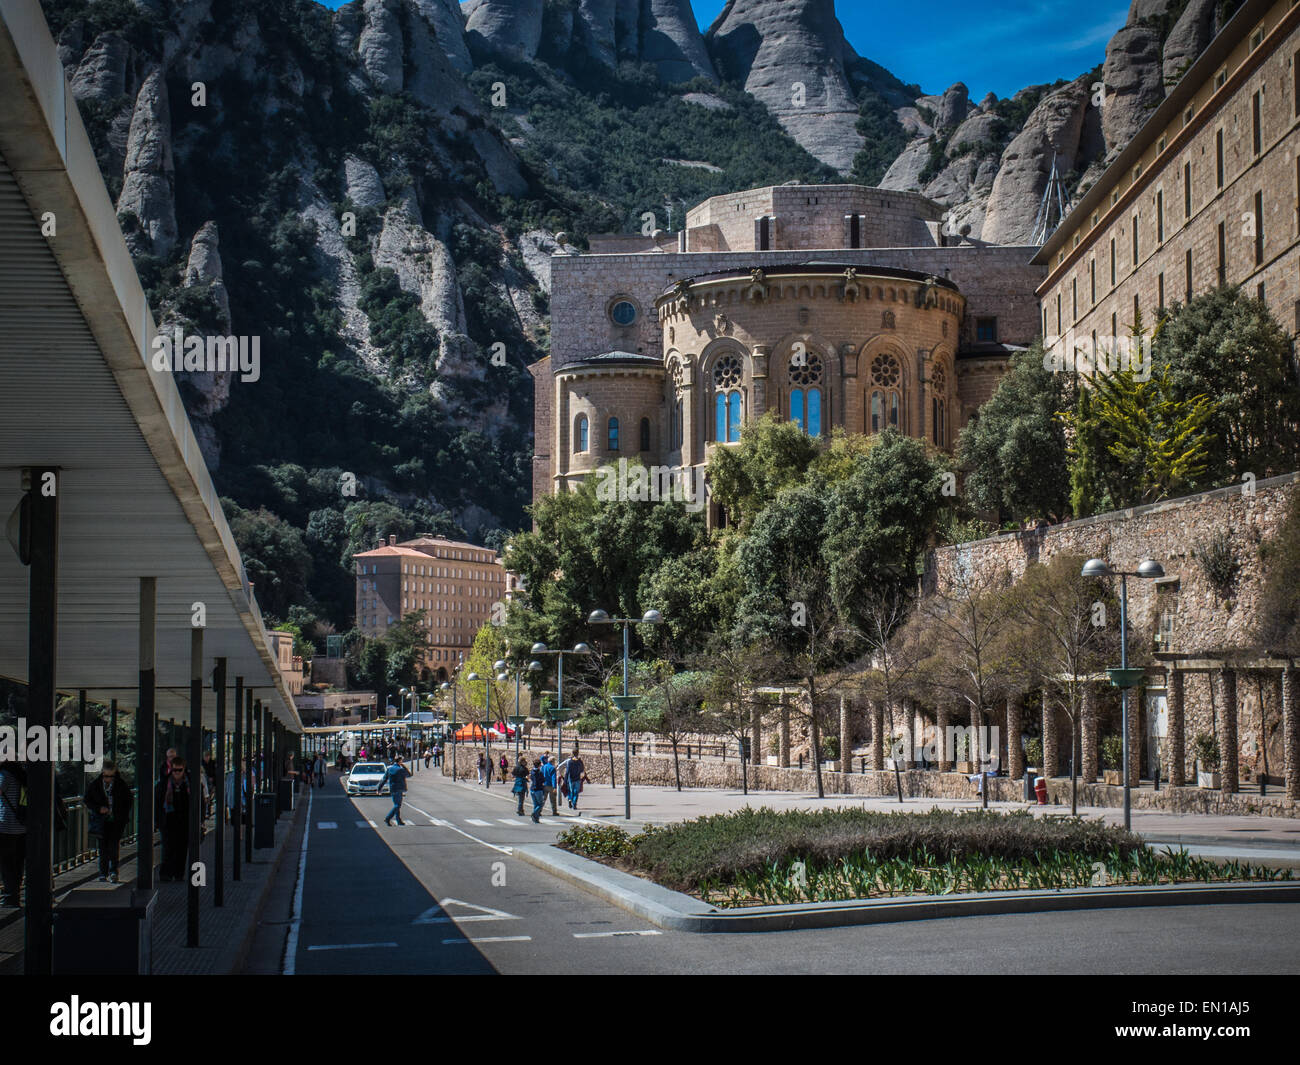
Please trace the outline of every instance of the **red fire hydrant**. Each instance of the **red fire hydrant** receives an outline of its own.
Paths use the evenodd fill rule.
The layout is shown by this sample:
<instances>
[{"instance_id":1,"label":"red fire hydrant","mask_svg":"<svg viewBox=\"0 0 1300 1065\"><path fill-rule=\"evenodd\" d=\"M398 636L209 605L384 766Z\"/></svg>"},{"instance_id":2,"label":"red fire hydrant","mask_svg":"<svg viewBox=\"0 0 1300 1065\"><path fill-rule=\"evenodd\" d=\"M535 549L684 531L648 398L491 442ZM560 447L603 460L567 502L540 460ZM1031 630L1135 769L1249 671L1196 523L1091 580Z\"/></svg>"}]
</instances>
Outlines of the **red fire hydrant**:
<instances>
[{"instance_id":1,"label":"red fire hydrant","mask_svg":"<svg viewBox=\"0 0 1300 1065\"><path fill-rule=\"evenodd\" d=\"M1048 798L1046 781L1044 777L1036 777L1034 787L1038 805L1047 805Z\"/></svg>"}]
</instances>

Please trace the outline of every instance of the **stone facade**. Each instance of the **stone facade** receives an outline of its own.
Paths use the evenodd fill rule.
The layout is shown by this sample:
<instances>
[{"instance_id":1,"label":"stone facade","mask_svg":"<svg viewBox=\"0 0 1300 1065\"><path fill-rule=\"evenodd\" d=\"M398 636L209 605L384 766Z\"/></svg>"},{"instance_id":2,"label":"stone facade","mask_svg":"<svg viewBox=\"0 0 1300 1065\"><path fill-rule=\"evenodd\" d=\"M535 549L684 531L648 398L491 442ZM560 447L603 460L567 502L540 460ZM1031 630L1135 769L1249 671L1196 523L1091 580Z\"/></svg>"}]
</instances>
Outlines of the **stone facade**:
<instances>
[{"instance_id":1,"label":"stone facade","mask_svg":"<svg viewBox=\"0 0 1300 1065\"><path fill-rule=\"evenodd\" d=\"M1064 357L1094 344L1107 350L1105 338L1130 335L1138 308L1149 334L1162 309L1225 283L1242 285L1247 295L1261 295L1284 327L1300 330L1300 165L1296 162L1300 148L1300 8L1280 1L1254 26L1232 24L1194 64L1129 145L1079 203L1033 261L1051 269L1039 288L1043 335L1073 336L1061 342Z\"/></svg>"},{"instance_id":2,"label":"stone facade","mask_svg":"<svg viewBox=\"0 0 1300 1065\"><path fill-rule=\"evenodd\" d=\"M1034 249L953 243L940 232L941 208L922 196L856 186L780 186L715 197L689 211L682 233L592 240L594 254L552 258L551 356L532 368L536 388L534 496L563 489L618 458L636 458L647 466L704 468L712 445L735 441L740 426L771 410L821 435L838 425L859 433L892 426L950 449L969 416L990 396L1012 347L1031 343L1039 327L1033 290L1045 271L1028 263ZM718 412L719 394L738 393L737 408Z\"/></svg>"},{"instance_id":3,"label":"stone facade","mask_svg":"<svg viewBox=\"0 0 1300 1065\"><path fill-rule=\"evenodd\" d=\"M1116 569L1133 572L1144 558L1155 559L1167 573L1161 580L1128 579L1131 661L1148 669L1144 686L1134 695L1130 713L1131 775L1150 779L1158 763L1164 778L1176 784L1197 782L1193 739L1202 732L1218 738L1223 761L1222 787L1228 793L1263 776L1300 796L1296 727L1283 710L1284 660L1262 658L1248 651L1263 582L1259 545L1273 536L1286 513L1300 475L1292 474L1241 488L1231 488L936 550L927 561L926 583L932 589L950 580L958 565L980 572L1003 570L1018 578L1029 565L1063 553L1105 559ZM1103 677L1085 689L1080 767L1086 781L1097 777L1099 738L1119 733L1119 699ZM1069 756L1069 724L1064 714L1049 706L1043 713L1044 768L1049 777L1065 772ZM1194 555L1217 537L1224 537L1240 569L1231 588L1215 588Z\"/></svg>"}]
</instances>

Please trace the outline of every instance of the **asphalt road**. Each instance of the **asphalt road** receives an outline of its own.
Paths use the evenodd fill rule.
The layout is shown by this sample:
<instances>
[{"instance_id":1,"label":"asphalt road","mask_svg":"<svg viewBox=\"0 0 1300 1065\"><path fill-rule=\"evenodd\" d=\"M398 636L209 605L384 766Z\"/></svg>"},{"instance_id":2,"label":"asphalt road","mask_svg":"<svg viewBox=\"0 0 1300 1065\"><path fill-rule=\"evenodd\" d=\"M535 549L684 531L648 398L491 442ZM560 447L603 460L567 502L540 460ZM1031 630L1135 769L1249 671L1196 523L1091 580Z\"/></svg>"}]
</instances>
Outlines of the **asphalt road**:
<instances>
[{"instance_id":1,"label":"asphalt road","mask_svg":"<svg viewBox=\"0 0 1300 1065\"><path fill-rule=\"evenodd\" d=\"M799 932L700 935L665 931L510 856L512 845L550 841L570 818L518 818L505 786L486 791L423 770L414 777L403 809L407 827L385 826L388 798L346 798L336 777L312 793L304 860L299 849L287 859L248 970L317 974L390 973L890 973L1015 974L1116 973L1251 974L1300 972L1300 907L1283 904L1187 907L976 917Z\"/></svg>"}]
</instances>

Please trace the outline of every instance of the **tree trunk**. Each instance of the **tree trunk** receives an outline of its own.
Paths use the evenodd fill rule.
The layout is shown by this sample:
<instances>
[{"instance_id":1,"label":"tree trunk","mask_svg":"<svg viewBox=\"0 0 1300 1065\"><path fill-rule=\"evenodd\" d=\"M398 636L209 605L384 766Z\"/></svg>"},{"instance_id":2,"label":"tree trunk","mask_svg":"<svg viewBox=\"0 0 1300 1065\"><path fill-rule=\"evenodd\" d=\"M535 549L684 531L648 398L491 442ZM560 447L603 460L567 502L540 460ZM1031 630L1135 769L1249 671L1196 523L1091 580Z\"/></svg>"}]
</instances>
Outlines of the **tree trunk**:
<instances>
[{"instance_id":1,"label":"tree trunk","mask_svg":"<svg viewBox=\"0 0 1300 1065\"><path fill-rule=\"evenodd\" d=\"M824 784L821 766L820 749L820 732L815 697L815 681L810 677L809 682L810 708L812 755L815 765L818 798L825 798Z\"/></svg>"},{"instance_id":2,"label":"tree trunk","mask_svg":"<svg viewBox=\"0 0 1300 1065\"><path fill-rule=\"evenodd\" d=\"M680 768L678 754L678 742L675 736L672 740L674 766L676 785L676 790L682 792L682 786L680 778Z\"/></svg>"},{"instance_id":3,"label":"tree trunk","mask_svg":"<svg viewBox=\"0 0 1300 1065\"><path fill-rule=\"evenodd\" d=\"M608 707L604 712L606 727L606 738L609 756L611 771L611 787L617 789L617 784L615 776L615 763L612 742L612 732Z\"/></svg>"}]
</instances>

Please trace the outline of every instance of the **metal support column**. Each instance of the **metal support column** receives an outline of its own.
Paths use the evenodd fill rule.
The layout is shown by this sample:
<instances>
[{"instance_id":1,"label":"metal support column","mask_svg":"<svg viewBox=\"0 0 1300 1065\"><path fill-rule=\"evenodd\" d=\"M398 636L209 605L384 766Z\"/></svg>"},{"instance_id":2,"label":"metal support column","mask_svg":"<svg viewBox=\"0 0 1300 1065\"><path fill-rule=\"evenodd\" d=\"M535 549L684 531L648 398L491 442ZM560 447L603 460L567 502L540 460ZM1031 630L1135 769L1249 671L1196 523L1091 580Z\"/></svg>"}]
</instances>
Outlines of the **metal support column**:
<instances>
[{"instance_id":1,"label":"metal support column","mask_svg":"<svg viewBox=\"0 0 1300 1065\"><path fill-rule=\"evenodd\" d=\"M255 791L254 762L253 755L255 748L254 719L254 694L251 688L245 694L245 760L244 780L246 784L247 798L250 805L254 800ZM244 858L246 862L252 862L253 842L253 807L249 805L248 828L244 835Z\"/></svg>"},{"instance_id":2,"label":"metal support column","mask_svg":"<svg viewBox=\"0 0 1300 1065\"><path fill-rule=\"evenodd\" d=\"M214 685L216 695L214 801L215 832L214 873L214 907L224 906L225 787L227 750L226 743L226 688L227 658L221 656L215 660Z\"/></svg>"},{"instance_id":3,"label":"metal support column","mask_svg":"<svg viewBox=\"0 0 1300 1065\"><path fill-rule=\"evenodd\" d=\"M118 700L114 698L110 702L109 743L109 749L108 756L116 765L117 757Z\"/></svg>"},{"instance_id":4,"label":"metal support column","mask_svg":"<svg viewBox=\"0 0 1300 1065\"><path fill-rule=\"evenodd\" d=\"M52 738L56 692L59 515L58 484L60 471L53 468L33 468L24 472L21 548L23 559L29 567L29 621L27 725L43 729L46 736ZM54 758L28 764L28 812L26 816L26 914L24 967L25 975L50 975L52 966L53 886L53 811L55 795Z\"/></svg>"},{"instance_id":5,"label":"metal support column","mask_svg":"<svg viewBox=\"0 0 1300 1065\"><path fill-rule=\"evenodd\" d=\"M231 777L232 800L231 807L232 841L232 881L241 881L241 836L243 809L244 759L244 689L242 676L237 676L235 680L234 725Z\"/></svg>"},{"instance_id":6,"label":"metal support column","mask_svg":"<svg viewBox=\"0 0 1300 1065\"><path fill-rule=\"evenodd\" d=\"M138 704L136 714L136 750L137 830L136 887L143 892L152 889L154 874L154 754L157 724L155 713L155 693L156 577L141 577L139 591L139 623Z\"/></svg>"},{"instance_id":7,"label":"metal support column","mask_svg":"<svg viewBox=\"0 0 1300 1065\"><path fill-rule=\"evenodd\" d=\"M195 867L200 861L200 842L203 818L202 802L201 757L203 676L203 628L191 627L190 706L190 723L186 755L189 796L189 826L186 869L184 874L187 887L187 947L199 947L199 913L200 893L194 877Z\"/></svg>"}]
</instances>

